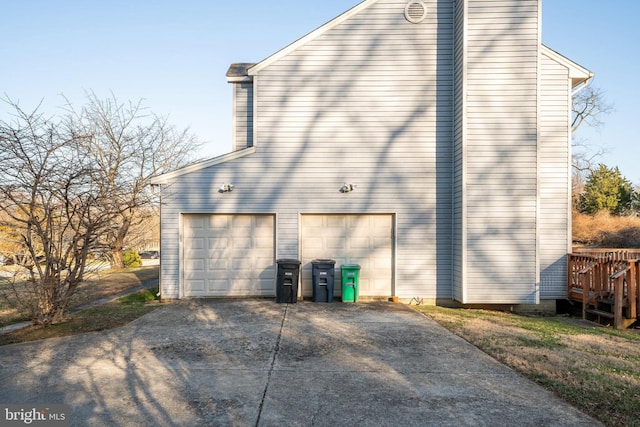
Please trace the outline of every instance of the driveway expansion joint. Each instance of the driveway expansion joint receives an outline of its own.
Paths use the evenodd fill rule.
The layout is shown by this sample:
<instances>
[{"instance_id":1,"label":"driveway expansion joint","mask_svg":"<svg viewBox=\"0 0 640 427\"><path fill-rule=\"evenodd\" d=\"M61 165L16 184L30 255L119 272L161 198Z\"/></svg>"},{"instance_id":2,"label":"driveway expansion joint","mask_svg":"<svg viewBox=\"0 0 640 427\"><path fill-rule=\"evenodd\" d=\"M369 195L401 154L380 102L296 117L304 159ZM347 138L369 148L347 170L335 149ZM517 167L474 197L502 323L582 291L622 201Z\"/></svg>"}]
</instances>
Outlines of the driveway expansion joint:
<instances>
[{"instance_id":1,"label":"driveway expansion joint","mask_svg":"<svg viewBox=\"0 0 640 427\"><path fill-rule=\"evenodd\" d=\"M267 379L260 403L257 417L255 425L258 427L260 422L261 417L264 403L268 390L271 379L272 374L274 370L276 359L280 349L280 344L283 330L287 315L288 309L289 304L286 304L277 338L271 360L269 371L267 377Z\"/></svg>"}]
</instances>

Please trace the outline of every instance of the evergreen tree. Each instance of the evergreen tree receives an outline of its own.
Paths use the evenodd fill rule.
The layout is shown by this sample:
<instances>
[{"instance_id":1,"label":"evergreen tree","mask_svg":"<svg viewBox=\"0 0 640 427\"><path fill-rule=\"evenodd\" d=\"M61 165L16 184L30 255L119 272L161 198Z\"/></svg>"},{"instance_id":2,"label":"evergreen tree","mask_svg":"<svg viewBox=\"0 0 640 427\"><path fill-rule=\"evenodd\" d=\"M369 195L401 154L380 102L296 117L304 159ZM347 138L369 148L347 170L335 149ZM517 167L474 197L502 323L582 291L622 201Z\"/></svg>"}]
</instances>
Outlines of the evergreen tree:
<instances>
[{"instance_id":1,"label":"evergreen tree","mask_svg":"<svg viewBox=\"0 0 640 427\"><path fill-rule=\"evenodd\" d=\"M632 210L632 202L636 196L631 182L623 176L617 167L610 168L603 164L599 164L597 168L592 171L585 185L583 194L580 199L580 212L588 214L594 214L601 210L605 210L612 214L619 215Z\"/></svg>"}]
</instances>

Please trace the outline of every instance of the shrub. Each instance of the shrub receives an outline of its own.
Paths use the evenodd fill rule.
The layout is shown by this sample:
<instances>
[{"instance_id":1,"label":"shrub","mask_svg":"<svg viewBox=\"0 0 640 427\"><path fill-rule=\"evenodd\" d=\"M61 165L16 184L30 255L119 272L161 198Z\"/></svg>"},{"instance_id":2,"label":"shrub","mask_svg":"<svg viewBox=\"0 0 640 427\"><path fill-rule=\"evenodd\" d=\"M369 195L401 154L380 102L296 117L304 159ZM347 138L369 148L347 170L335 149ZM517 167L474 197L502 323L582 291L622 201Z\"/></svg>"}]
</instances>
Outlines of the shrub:
<instances>
[{"instance_id":1,"label":"shrub","mask_svg":"<svg viewBox=\"0 0 640 427\"><path fill-rule=\"evenodd\" d=\"M129 249L123 253L123 261L126 267L137 267L142 266L142 260L137 250L133 249Z\"/></svg>"}]
</instances>

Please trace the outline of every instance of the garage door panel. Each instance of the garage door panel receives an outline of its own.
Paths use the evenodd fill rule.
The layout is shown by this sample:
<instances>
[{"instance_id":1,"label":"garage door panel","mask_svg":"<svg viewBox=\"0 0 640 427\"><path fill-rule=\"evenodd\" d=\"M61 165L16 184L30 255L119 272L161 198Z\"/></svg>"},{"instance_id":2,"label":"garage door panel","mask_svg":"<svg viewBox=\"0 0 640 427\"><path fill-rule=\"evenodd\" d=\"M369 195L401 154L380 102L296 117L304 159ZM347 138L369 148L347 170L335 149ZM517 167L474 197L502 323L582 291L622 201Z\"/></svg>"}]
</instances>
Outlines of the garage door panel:
<instances>
[{"instance_id":1,"label":"garage door panel","mask_svg":"<svg viewBox=\"0 0 640 427\"><path fill-rule=\"evenodd\" d=\"M247 228L251 228L253 225L254 217L250 215L231 215L227 217L230 221L231 227L234 229Z\"/></svg>"},{"instance_id":2,"label":"garage door panel","mask_svg":"<svg viewBox=\"0 0 640 427\"><path fill-rule=\"evenodd\" d=\"M258 257L254 259L254 269L261 271L266 269L270 269L268 270L273 273L273 260L270 258L262 258Z\"/></svg>"},{"instance_id":3,"label":"garage door panel","mask_svg":"<svg viewBox=\"0 0 640 427\"><path fill-rule=\"evenodd\" d=\"M196 217L190 219L190 228L195 229L204 229L205 227L206 222L204 217L194 218Z\"/></svg>"},{"instance_id":4,"label":"garage door panel","mask_svg":"<svg viewBox=\"0 0 640 427\"><path fill-rule=\"evenodd\" d=\"M327 228L336 228L342 230L344 229L347 223L347 218L343 216L339 216L338 215L334 216L331 216L327 217L326 224Z\"/></svg>"},{"instance_id":5,"label":"garage door panel","mask_svg":"<svg viewBox=\"0 0 640 427\"><path fill-rule=\"evenodd\" d=\"M229 217L222 215L216 215L214 216L209 216L206 218L206 222L209 229L213 230L220 229L227 229L229 226Z\"/></svg>"},{"instance_id":6,"label":"garage door panel","mask_svg":"<svg viewBox=\"0 0 640 427\"><path fill-rule=\"evenodd\" d=\"M233 250L246 249L251 249L252 247L252 238L249 236L234 236L231 240L232 243L231 246Z\"/></svg>"},{"instance_id":7,"label":"garage door panel","mask_svg":"<svg viewBox=\"0 0 640 427\"><path fill-rule=\"evenodd\" d=\"M361 269L362 272L367 271L372 271L372 264L374 264L369 258L357 257L349 257L350 261L345 264L356 264L360 265Z\"/></svg>"},{"instance_id":8,"label":"garage door panel","mask_svg":"<svg viewBox=\"0 0 640 427\"><path fill-rule=\"evenodd\" d=\"M210 279L208 282L208 288L206 294L200 296L206 296L214 294L226 293L229 287L229 281L225 279L221 280Z\"/></svg>"},{"instance_id":9,"label":"garage door panel","mask_svg":"<svg viewBox=\"0 0 640 427\"><path fill-rule=\"evenodd\" d=\"M374 237L373 239L372 237L373 244L372 242L373 247L379 248L390 249L392 246L392 242L390 242L388 238L384 237Z\"/></svg>"},{"instance_id":10,"label":"garage door panel","mask_svg":"<svg viewBox=\"0 0 640 427\"><path fill-rule=\"evenodd\" d=\"M183 219L184 241L183 265L184 291L185 296L199 297L210 296L275 296L275 224L273 215L248 215L186 214Z\"/></svg>"},{"instance_id":11,"label":"garage door panel","mask_svg":"<svg viewBox=\"0 0 640 427\"><path fill-rule=\"evenodd\" d=\"M387 215L380 215L376 216L373 216L372 219L374 227L375 227L374 230L379 232L383 232L384 229L388 227L392 227L393 224L392 217Z\"/></svg>"},{"instance_id":12,"label":"garage door panel","mask_svg":"<svg viewBox=\"0 0 640 427\"><path fill-rule=\"evenodd\" d=\"M189 283L189 290L194 293L203 292L204 292L206 288L205 285L206 281L204 280L190 280Z\"/></svg>"},{"instance_id":13,"label":"garage door panel","mask_svg":"<svg viewBox=\"0 0 640 427\"><path fill-rule=\"evenodd\" d=\"M203 259L191 259L193 260L188 260L187 263L189 270L195 272L204 272L205 270L205 260Z\"/></svg>"},{"instance_id":14,"label":"garage door panel","mask_svg":"<svg viewBox=\"0 0 640 427\"><path fill-rule=\"evenodd\" d=\"M228 268L228 264L226 259L214 258L208 260L208 266L209 270L225 270Z\"/></svg>"},{"instance_id":15,"label":"garage door panel","mask_svg":"<svg viewBox=\"0 0 640 427\"><path fill-rule=\"evenodd\" d=\"M262 279L258 281L258 288L257 290L262 292L263 293L267 293L273 290L273 281L272 277L267 279Z\"/></svg>"},{"instance_id":16,"label":"garage door panel","mask_svg":"<svg viewBox=\"0 0 640 427\"><path fill-rule=\"evenodd\" d=\"M307 238L302 240L302 247L303 251L305 250L310 251L317 250L321 250L323 246L323 239L319 237L313 238L315 237L309 237Z\"/></svg>"},{"instance_id":17,"label":"garage door panel","mask_svg":"<svg viewBox=\"0 0 640 427\"><path fill-rule=\"evenodd\" d=\"M229 240L226 238L222 237L218 237L212 236L214 237L209 237L207 240L207 246L209 250L213 250L218 249L223 250L229 247Z\"/></svg>"},{"instance_id":18,"label":"garage door panel","mask_svg":"<svg viewBox=\"0 0 640 427\"><path fill-rule=\"evenodd\" d=\"M187 238L189 239L185 239L185 244L187 248L195 250L200 250L205 248L205 246L204 242L205 242L204 238Z\"/></svg>"},{"instance_id":19,"label":"garage door panel","mask_svg":"<svg viewBox=\"0 0 640 427\"><path fill-rule=\"evenodd\" d=\"M350 249L367 249L367 250L371 249L371 243L369 238L367 237L354 237L349 240L350 244Z\"/></svg>"},{"instance_id":20,"label":"garage door panel","mask_svg":"<svg viewBox=\"0 0 640 427\"><path fill-rule=\"evenodd\" d=\"M271 236L266 237L268 236L262 237L260 236L255 238L255 248L260 249L272 249L274 244L273 237Z\"/></svg>"},{"instance_id":21,"label":"garage door panel","mask_svg":"<svg viewBox=\"0 0 640 427\"><path fill-rule=\"evenodd\" d=\"M365 234L369 234L371 226L370 222L368 218L353 218L349 223L349 229L354 233Z\"/></svg>"},{"instance_id":22,"label":"garage door panel","mask_svg":"<svg viewBox=\"0 0 640 427\"><path fill-rule=\"evenodd\" d=\"M319 258L334 259L336 264L335 295L341 295L341 277L340 266L344 264L357 264L361 265L360 278L360 295L365 296L382 296L391 295L393 271L393 218L392 214L368 215L349 214L341 215L322 215L306 214L301 217L302 282L303 294L310 297L312 290L311 272L312 268L311 260Z\"/></svg>"},{"instance_id":23,"label":"garage door panel","mask_svg":"<svg viewBox=\"0 0 640 427\"><path fill-rule=\"evenodd\" d=\"M342 236L338 238L327 238L326 241L326 247L329 249L345 249L345 240ZM320 238L320 242L322 243L322 241Z\"/></svg>"},{"instance_id":24,"label":"garage door panel","mask_svg":"<svg viewBox=\"0 0 640 427\"><path fill-rule=\"evenodd\" d=\"M388 282L387 280L379 279L369 279L369 281L368 285L371 290L372 288L372 292L379 292L379 295L384 295L384 293L388 288Z\"/></svg>"},{"instance_id":25,"label":"garage door panel","mask_svg":"<svg viewBox=\"0 0 640 427\"><path fill-rule=\"evenodd\" d=\"M273 229L273 218L270 216L256 216L255 218L254 216L255 224L255 229L257 230L261 230L272 231Z\"/></svg>"}]
</instances>

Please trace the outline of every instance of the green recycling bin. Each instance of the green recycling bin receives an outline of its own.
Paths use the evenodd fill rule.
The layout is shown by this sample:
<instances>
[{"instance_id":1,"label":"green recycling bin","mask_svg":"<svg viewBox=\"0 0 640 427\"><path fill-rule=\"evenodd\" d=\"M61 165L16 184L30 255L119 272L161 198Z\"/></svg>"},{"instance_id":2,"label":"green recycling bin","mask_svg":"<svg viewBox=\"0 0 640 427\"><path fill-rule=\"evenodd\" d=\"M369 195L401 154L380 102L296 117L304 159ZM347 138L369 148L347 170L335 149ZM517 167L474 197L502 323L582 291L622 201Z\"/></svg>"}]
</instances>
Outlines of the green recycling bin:
<instances>
[{"instance_id":1,"label":"green recycling bin","mask_svg":"<svg viewBox=\"0 0 640 427\"><path fill-rule=\"evenodd\" d=\"M341 270L342 288L342 302L357 302L359 290L358 291L359 283L359 279L360 265L356 264L347 264L341 266Z\"/></svg>"}]
</instances>

